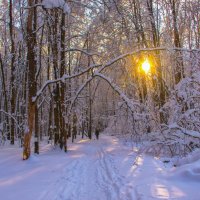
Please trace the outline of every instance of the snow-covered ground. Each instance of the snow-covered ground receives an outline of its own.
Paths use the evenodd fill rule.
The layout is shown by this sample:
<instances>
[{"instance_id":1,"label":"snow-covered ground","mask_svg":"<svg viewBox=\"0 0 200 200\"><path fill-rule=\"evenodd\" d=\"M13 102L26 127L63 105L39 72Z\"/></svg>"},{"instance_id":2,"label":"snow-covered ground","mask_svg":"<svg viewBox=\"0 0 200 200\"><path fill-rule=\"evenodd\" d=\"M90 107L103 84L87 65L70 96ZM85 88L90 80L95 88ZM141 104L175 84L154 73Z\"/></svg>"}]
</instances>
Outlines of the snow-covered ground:
<instances>
[{"instance_id":1,"label":"snow-covered ground","mask_svg":"<svg viewBox=\"0 0 200 200\"><path fill-rule=\"evenodd\" d=\"M21 161L21 149L4 147L0 149L0 199L3 200L140 200L163 199L173 199L196 200L200 200L200 161L193 162L192 164L186 164L176 168L165 167L165 164L159 160L143 154L138 154L136 147L134 152L115 137L101 135L100 141L94 140L90 141L86 139L81 140L69 145L69 151L66 153L54 149L49 145L42 147L41 154L37 156L32 155L29 161Z\"/></svg>"}]
</instances>

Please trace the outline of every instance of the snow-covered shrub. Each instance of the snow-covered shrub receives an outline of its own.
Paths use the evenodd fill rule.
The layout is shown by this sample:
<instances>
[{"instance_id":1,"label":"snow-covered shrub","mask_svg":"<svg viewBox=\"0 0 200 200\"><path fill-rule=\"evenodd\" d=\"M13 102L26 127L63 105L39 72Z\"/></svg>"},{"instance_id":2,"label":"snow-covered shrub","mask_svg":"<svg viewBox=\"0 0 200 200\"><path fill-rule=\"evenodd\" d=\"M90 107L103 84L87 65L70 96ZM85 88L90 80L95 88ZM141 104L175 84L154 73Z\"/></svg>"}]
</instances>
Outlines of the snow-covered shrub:
<instances>
[{"instance_id":1,"label":"snow-covered shrub","mask_svg":"<svg viewBox=\"0 0 200 200\"><path fill-rule=\"evenodd\" d=\"M151 150L152 148L161 154L168 152L169 155L184 155L192 151L197 148L200 148L200 72L197 72L192 74L192 75L182 79L172 92L167 103L163 106L162 111L167 119L167 124L161 124L161 128L156 133L152 133L149 135L147 137L150 142Z\"/></svg>"}]
</instances>

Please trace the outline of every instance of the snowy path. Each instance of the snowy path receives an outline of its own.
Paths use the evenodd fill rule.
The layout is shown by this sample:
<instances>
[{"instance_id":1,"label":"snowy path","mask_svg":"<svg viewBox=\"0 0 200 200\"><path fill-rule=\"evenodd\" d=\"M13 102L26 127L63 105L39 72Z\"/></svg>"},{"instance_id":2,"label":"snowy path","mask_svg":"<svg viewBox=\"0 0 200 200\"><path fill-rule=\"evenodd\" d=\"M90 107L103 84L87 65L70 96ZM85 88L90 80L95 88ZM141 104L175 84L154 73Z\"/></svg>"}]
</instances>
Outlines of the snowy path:
<instances>
[{"instance_id":1,"label":"snowy path","mask_svg":"<svg viewBox=\"0 0 200 200\"><path fill-rule=\"evenodd\" d=\"M106 151L112 145L109 140L104 139L107 137L103 137L104 142L100 142L96 141L91 144L83 140L78 143L80 150L80 155L75 155L75 159L67 166L62 174L57 181L50 186L47 191L44 192L40 198L40 200L46 200L44 199L55 200L72 200L93 199L100 200L105 199L126 199L124 195L120 198L120 194L119 191L123 184L123 179L120 175L115 165L111 155ZM76 151L76 145L73 150Z\"/></svg>"},{"instance_id":2,"label":"snowy path","mask_svg":"<svg viewBox=\"0 0 200 200\"><path fill-rule=\"evenodd\" d=\"M52 150L49 144L44 148L39 156L32 156L30 160L25 162L21 161L19 155L19 151L13 148L7 149L0 149L0 199L3 200L141 200L164 199L175 199L196 200L200 200L199 179L191 179L190 173L185 180L184 168L179 174L171 176L171 172L166 170L161 162L146 155L139 155L123 145L117 138L103 135L99 141L94 140L90 141L86 139L81 140L73 144L70 144L68 153L66 154L58 150ZM196 175L200 175L200 171L196 171Z\"/></svg>"}]
</instances>

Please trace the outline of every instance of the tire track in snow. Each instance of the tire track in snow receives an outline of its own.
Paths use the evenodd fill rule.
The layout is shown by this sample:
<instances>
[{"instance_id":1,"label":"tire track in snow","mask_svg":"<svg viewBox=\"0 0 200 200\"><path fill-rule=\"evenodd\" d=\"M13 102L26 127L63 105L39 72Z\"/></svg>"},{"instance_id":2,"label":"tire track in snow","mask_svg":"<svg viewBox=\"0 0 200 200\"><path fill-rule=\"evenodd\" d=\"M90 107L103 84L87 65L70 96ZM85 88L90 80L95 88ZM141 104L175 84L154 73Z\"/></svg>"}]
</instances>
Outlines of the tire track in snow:
<instances>
[{"instance_id":1,"label":"tire track in snow","mask_svg":"<svg viewBox=\"0 0 200 200\"><path fill-rule=\"evenodd\" d=\"M82 148L83 156L76 160L72 160L70 164L66 165L65 169L58 180L49 186L47 190L43 193L39 199L40 200L91 200L131 200L138 199L137 195L133 195L134 193L134 189L120 174L116 164L115 163L114 158L106 149L110 144L106 142L102 148L101 144L86 144L89 146L82 146L85 148Z\"/></svg>"},{"instance_id":2,"label":"tire track in snow","mask_svg":"<svg viewBox=\"0 0 200 200\"><path fill-rule=\"evenodd\" d=\"M112 156L102 148L101 147L98 153L99 155L99 168L97 168L98 179L98 183L99 185L105 193L107 197L107 200L131 200L133 199L130 193L126 189L126 191L124 194L121 190L123 187L125 183L124 177L120 176L119 171L115 165Z\"/></svg>"},{"instance_id":3,"label":"tire track in snow","mask_svg":"<svg viewBox=\"0 0 200 200\"><path fill-rule=\"evenodd\" d=\"M105 195L107 199L108 200L112 199L113 191L111 190L109 181L107 177L105 176L107 176L104 172L105 170L102 160L103 159L101 151L98 152L99 161L98 159L97 175L97 183Z\"/></svg>"},{"instance_id":4,"label":"tire track in snow","mask_svg":"<svg viewBox=\"0 0 200 200\"><path fill-rule=\"evenodd\" d=\"M77 184L78 179L73 177L77 176L76 175L76 172L77 170L80 166L80 162L78 161L73 161L73 163L68 166L64 171L61 176L62 177L59 177L55 183L51 184L47 191L44 192L39 199L40 200L69 200L71 199L67 199L64 193L64 192L67 186L69 191L70 190L73 191L74 188L72 187ZM67 185L65 184L69 182L70 182L70 185ZM72 196L74 196L73 194Z\"/></svg>"},{"instance_id":5,"label":"tire track in snow","mask_svg":"<svg viewBox=\"0 0 200 200\"><path fill-rule=\"evenodd\" d=\"M97 184L96 169L98 168L97 161L98 163L98 158L97 153L98 147L95 147L95 151L94 151L88 155L87 154L89 153L90 149L84 149L86 155L78 159L80 160L71 161L73 162L68 165L66 165L66 167L64 171L57 180L57 181L50 185L47 190L43 193L39 199L40 200L90 200L88 199L102 200L102 194L101 196L102 190L101 192L99 185ZM92 192L90 185L92 186L93 190ZM97 193L100 195L95 196L96 194ZM91 198L94 197L96 198Z\"/></svg>"}]
</instances>

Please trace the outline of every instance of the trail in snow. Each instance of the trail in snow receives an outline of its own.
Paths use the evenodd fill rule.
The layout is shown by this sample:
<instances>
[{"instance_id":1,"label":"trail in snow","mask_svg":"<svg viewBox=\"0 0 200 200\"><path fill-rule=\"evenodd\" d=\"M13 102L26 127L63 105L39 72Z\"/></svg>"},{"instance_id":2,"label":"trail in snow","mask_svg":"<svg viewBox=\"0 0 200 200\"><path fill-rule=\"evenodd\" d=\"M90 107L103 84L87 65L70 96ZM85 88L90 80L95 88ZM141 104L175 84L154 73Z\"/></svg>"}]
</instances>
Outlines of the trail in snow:
<instances>
[{"instance_id":1,"label":"trail in snow","mask_svg":"<svg viewBox=\"0 0 200 200\"><path fill-rule=\"evenodd\" d=\"M66 154L58 150L53 150L47 146L43 147L40 156L33 155L29 161L23 162L19 156L19 151L13 148L7 149L1 149L0 154L0 199L5 200L97 200L145 200L164 199L199 200L200 195L198 174L195 175L195 180L187 171L187 176L185 179L185 168L183 167L180 172L165 169L161 162L149 156L143 154L139 155L121 143L119 139L109 136L101 136L100 141L83 139L79 141L69 145L69 152ZM200 173L200 166L196 163L195 173Z\"/></svg>"},{"instance_id":2,"label":"trail in snow","mask_svg":"<svg viewBox=\"0 0 200 200\"><path fill-rule=\"evenodd\" d=\"M93 199L97 200L108 199L112 200L116 199L121 200L119 199L128 200L132 197L127 194L120 194L120 190L125 182L124 177L120 176L117 168L114 163L112 156L105 150L113 145L112 144L111 141L104 139L104 143L96 141L91 144L87 142L80 141L78 144L81 151L81 155L75 155L75 159L67 166L66 166L64 171L61 175L56 182L52 183L50 187L40 196L39 200L84 200L88 200ZM77 147L74 147L74 152Z\"/></svg>"}]
</instances>

